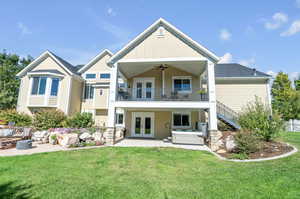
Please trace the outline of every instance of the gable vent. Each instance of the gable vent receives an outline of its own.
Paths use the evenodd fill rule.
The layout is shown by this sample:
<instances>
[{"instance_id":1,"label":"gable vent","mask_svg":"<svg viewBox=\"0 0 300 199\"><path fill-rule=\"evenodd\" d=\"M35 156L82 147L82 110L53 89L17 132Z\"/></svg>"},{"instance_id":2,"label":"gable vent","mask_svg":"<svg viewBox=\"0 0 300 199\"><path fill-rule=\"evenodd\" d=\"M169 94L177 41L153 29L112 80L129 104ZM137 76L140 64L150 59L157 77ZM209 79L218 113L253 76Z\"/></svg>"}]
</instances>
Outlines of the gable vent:
<instances>
[{"instance_id":1,"label":"gable vent","mask_svg":"<svg viewBox=\"0 0 300 199\"><path fill-rule=\"evenodd\" d=\"M157 37L164 37L165 33L165 31L164 26L163 28L162 26L158 28L158 32Z\"/></svg>"}]
</instances>

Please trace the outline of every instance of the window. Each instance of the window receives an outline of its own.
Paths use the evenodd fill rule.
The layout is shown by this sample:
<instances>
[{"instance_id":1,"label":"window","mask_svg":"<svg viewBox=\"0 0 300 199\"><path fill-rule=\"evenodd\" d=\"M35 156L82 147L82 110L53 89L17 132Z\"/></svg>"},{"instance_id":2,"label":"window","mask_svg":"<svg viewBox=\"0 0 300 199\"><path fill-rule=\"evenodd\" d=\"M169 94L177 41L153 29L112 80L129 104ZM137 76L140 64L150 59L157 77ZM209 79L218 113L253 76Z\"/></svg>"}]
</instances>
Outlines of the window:
<instances>
[{"instance_id":1,"label":"window","mask_svg":"<svg viewBox=\"0 0 300 199\"><path fill-rule=\"evenodd\" d=\"M181 128L184 127L190 127L190 113L173 113L173 127Z\"/></svg>"},{"instance_id":2,"label":"window","mask_svg":"<svg viewBox=\"0 0 300 199\"><path fill-rule=\"evenodd\" d=\"M93 73L89 74L86 74L86 79L95 79L96 78L96 74L91 74Z\"/></svg>"},{"instance_id":3,"label":"window","mask_svg":"<svg viewBox=\"0 0 300 199\"><path fill-rule=\"evenodd\" d=\"M100 73L100 78L103 79L109 79L110 78L110 74L108 73L102 73L101 75Z\"/></svg>"},{"instance_id":4,"label":"window","mask_svg":"<svg viewBox=\"0 0 300 199\"><path fill-rule=\"evenodd\" d=\"M124 117L123 113L119 113L117 114L116 115L116 124L119 125L123 125Z\"/></svg>"},{"instance_id":5,"label":"window","mask_svg":"<svg viewBox=\"0 0 300 199\"><path fill-rule=\"evenodd\" d=\"M47 77L33 77L33 81L31 94L34 95L44 95L45 93L46 87Z\"/></svg>"},{"instance_id":6,"label":"window","mask_svg":"<svg viewBox=\"0 0 300 199\"><path fill-rule=\"evenodd\" d=\"M85 85L84 94L84 99L93 99L94 95L94 87L91 86L93 85L87 84Z\"/></svg>"},{"instance_id":7,"label":"window","mask_svg":"<svg viewBox=\"0 0 300 199\"><path fill-rule=\"evenodd\" d=\"M179 92L191 92L191 78L178 77L174 77L176 78L173 78L173 90Z\"/></svg>"},{"instance_id":8,"label":"window","mask_svg":"<svg viewBox=\"0 0 300 199\"><path fill-rule=\"evenodd\" d=\"M53 96L57 96L58 92L59 80L59 78L52 78L51 90L50 95Z\"/></svg>"}]
</instances>

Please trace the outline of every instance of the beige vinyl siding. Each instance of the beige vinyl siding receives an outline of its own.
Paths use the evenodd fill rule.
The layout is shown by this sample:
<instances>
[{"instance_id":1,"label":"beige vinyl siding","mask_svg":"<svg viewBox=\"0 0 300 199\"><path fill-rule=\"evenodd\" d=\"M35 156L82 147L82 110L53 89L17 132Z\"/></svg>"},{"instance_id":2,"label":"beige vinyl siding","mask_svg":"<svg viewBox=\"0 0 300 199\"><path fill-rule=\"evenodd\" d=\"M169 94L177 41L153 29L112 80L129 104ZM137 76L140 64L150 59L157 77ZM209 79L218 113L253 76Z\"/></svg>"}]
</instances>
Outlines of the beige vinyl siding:
<instances>
[{"instance_id":1,"label":"beige vinyl siding","mask_svg":"<svg viewBox=\"0 0 300 199\"><path fill-rule=\"evenodd\" d=\"M174 67L170 67L165 70L165 95L170 96L172 91L173 77L184 76L193 78L192 79L192 92L190 96L192 100L200 100L200 94L199 96L198 92L200 89L200 83L199 76L196 76L187 72L180 70ZM130 88L134 88L133 87L134 78L155 78L155 97L158 98L161 96L162 90L162 74L160 70L153 69L146 72L128 79L128 83L130 86Z\"/></svg>"},{"instance_id":2,"label":"beige vinyl siding","mask_svg":"<svg viewBox=\"0 0 300 199\"><path fill-rule=\"evenodd\" d=\"M54 69L59 71L64 74L67 75L67 73L55 60L48 56L46 59L45 59L40 63L33 69L32 70L32 71L37 70L54 70Z\"/></svg>"},{"instance_id":3,"label":"beige vinyl siding","mask_svg":"<svg viewBox=\"0 0 300 199\"><path fill-rule=\"evenodd\" d=\"M72 84L70 101L69 108L69 115L71 115L77 112L80 112L81 108L81 102L82 90L83 82L74 78L72 78Z\"/></svg>"},{"instance_id":4,"label":"beige vinyl siding","mask_svg":"<svg viewBox=\"0 0 300 199\"><path fill-rule=\"evenodd\" d=\"M31 113L27 106L28 100L28 95L30 94L29 85L29 77L27 76L25 76L21 78L21 81L19 91L17 106L17 111L22 112L29 114L31 114Z\"/></svg>"},{"instance_id":5,"label":"beige vinyl siding","mask_svg":"<svg viewBox=\"0 0 300 199\"><path fill-rule=\"evenodd\" d=\"M39 70L53 70L55 69L59 71L64 74L64 77L60 79L58 94L56 99L51 97L50 97L48 106L53 106L56 100L57 102L57 108L68 114L69 104L69 95L70 89L74 91L70 92L76 97L72 101L70 106L71 112L74 112L73 109L80 110L80 102L81 98L79 96L78 100L76 92L81 92L80 88L71 88L71 81L74 81L71 76L67 74L65 70L60 67L51 57L48 57L45 59L34 68L30 71ZM28 75L26 75L21 78L21 82L18 100L17 111L24 112L29 114L33 113L30 111L41 109L37 107L46 108L44 104L45 100L44 96L31 96L31 90L30 79ZM35 107L30 109L30 106ZM75 87L76 87L76 83L74 83ZM80 101L78 102L75 101Z\"/></svg>"},{"instance_id":6,"label":"beige vinyl siding","mask_svg":"<svg viewBox=\"0 0 300 199\"><path fill-rule=\"evenodd\" d=\"M95 125L98 126L107 126L108 112L108 110L106 109L97 109L96 112L94 120L95 118Z\"/></svg>"},{"instance_id":7,"label":"beige vinyl siding","mask_svg":"<svg viewBox=\"0 0 300 199\"><path fill-rule=\"evenodd\" d=\"M158 36L159 32L159 29L155 31L138 45L122 58L123 59L132 59L149 58L156 59L154 58L187 57L204 57L201 55L174 35L166 30L162 31L164 32L164 36Z\"/></svg>"},{"instance_id":8,"label":"beige vinyl siding","mask_svg":"<svg viewBox=\"0 0 300 199\"><path fill-rule=\"evenodd\" d=\"M50 97L48 101L48 104L51 106L56 106L58 101L57 102L57 97Z\"/></svg>"},{"instance_id":9,"label":"beige vinyl siding","mask_svg":"<svg viewBox=\"0 0 300 199\"><path fill-rule=\"evenodd\" d=\"M132 125L132 113L135 112L154 112L154 138L161 139L171 136L172 122L172 112L170 111L127 111L126 113L125 120L126 136L130 138L132 131L131 127ZM197 111L192 111L191 114L191 128L189 129L194 129L195 125L195 124L198 120L199 116L199 112Z\"/></svg>"},{"instance_id":10,"label":"beige vinyl siding","mask_svg":"<svg viewBox=\"0 0 300 199\"><path fill-rule=\"evenodd\" d=\"M238 112L242 111L245 106L250 102L252 102L255 100L255 96L259 97L262 101L268 105L269 105L268 92L268 87L266 82L261 82L257 81L256 83L252 81L249 82L245 81L244 82L238 81L228 81L226 82L217 82L216 85L216 96L217 100L221 102L235 111Z\"/></svg>"},{"instance_id":11,"label":"beige vinyl siding","mask_svg":"<svg viewBox=\"0 0 300 199\"><path fill-rule=\"evenodd\" d=\"M96 89L95 87L94 99L95 97L94 107L97 109L107 109L108 107L109 88L101 88L97 87ZM102 90L102 95L100 95L100 91Z\"/></svg>"}]
</instances>

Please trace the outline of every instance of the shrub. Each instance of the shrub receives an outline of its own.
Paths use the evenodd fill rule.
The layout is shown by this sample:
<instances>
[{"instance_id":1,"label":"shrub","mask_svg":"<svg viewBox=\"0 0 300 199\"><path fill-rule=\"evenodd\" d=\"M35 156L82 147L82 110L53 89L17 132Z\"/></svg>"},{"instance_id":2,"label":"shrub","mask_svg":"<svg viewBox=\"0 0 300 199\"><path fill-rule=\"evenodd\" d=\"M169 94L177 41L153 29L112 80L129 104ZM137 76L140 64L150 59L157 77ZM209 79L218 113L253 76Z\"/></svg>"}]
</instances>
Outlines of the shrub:
<instances>
[{"instance_id":1,"label":"shrub","mask_svg":"<svg viewBox=\"0 0 300 199\"><path fill-rule=\"evenodd\" d=\"M244 160L249 158L249 156L247 154L243 153L235 153L231 154L229 158L231 159L235 159Z\"/></svg>"},{"instance_id":2,"label":"shrub","mask_svg":"<svg viewBox=\"0 0 300 199\"><path fill-rule=\"evenodd\" d=\"M75 128L88 128L93 126L94 124L93 115L90 113L84 112L82 113L77 113L71 117L66 120L66 124L64 124L68 127Z\"/></svg>"},{"instance_id":3,"label":"shrub","mask_svg":"<svg viewBox=\"0 0 300 199\"><path fill-rule=\"evenodd\" d=\"M20 113L13 109L8 109L10 110L4 110L0 111L0 120L4 122L2 123L14 122L15 124L15 126L19 126L26 127L31 126L32 122L32 118L28 114L22 113Z\"/></svg>"},{"instance_id":4,"label":"shrub","mask_svg":"<svg viewBox=\"0 0 300 199\"><path fill-rule=\"evenodd\" d=\"M236 152L244 154L249 154L258 151L260 148L260 140L252 133L245 131L241 131L234 135L234 139L236 144L236 149L235 147Z\"/></svg>"},{"instance_id":5,"label":"shrub","mask_svg":"<svg viewBox=\"0 0 300 199\"><path fill-rule=\"evenodd\" d=\"M51 128L57 128L62 127L62 124L63 122L66 118L65 114L62 111L53 109L44 109L34 114L34 120L33 124L36 129L41 130L47 130Z\"/></svg>"},{"instance_id":6,"label":"shrub","mask_svg":"<svg viewBox=\"0 0 300 199\"><path fill-rule=\"evenodd\" d=\"M256 99L254 103L249 103L243 113L241 113L238 119L238 123L241 125L242 129L250 130L251 131L256 135L266 141L269 141L276 137L283 128L283 121L280 116L276 113L274 112L272 115L271 109L266 106L257 98Z\"/></svg>"}]
</instances>

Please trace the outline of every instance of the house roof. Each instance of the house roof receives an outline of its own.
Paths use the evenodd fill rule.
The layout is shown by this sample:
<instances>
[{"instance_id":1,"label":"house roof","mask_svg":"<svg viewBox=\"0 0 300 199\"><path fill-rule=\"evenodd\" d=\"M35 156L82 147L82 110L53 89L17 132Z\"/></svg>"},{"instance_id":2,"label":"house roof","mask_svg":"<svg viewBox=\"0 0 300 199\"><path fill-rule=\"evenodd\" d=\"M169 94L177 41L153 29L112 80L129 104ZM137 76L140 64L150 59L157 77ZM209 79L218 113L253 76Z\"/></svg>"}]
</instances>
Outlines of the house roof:
<instances>
[{"instance_id":1,"label":"house roof","mask_svg":"<svg viewBox=\"0 0 300 199\"><path fill-rule=\"evenodd\" d=\"M104 50L95 57L92 60L82 67L78 68L78 73L82 73L89 69L89 68L99 60L105 56L106 55L112 56L114 54L111 52L107 49Z\"/></svg>"},{"instance_id":2,"label":"house roof","mask_svg":"<svg viewBox=\"0 0 300 199\"><path fill-rule=\"evenodd\" d=\"M58 65L64 69L68 74L73 75L77 75L76 71L77 72L75 67L60 57L56 55L48 50L43 53L37 58L34 60L27 66L21 71L16 75L19 77L25 75L26 73L27 72L31 70L42 61L46 58L49 57L50 57L55 60L54 61L58 63Z\"/></svg>"},{"instance_id":3,"label":"house roof","mask_svg":"<svg viewBox=\"0 0 300 199\"><path fill-rule=\"evenodd\" d=\"M205 55L215 62L215 63L219 61L220 58L212 52L197 42L193 40L185 34L178 29L162 18L160 18L150 26L143 32L140 34L120 50L115 54L114 54L108 62L109 64L113 64L114 63L118 60L120 59L133 49L134 47L138 45L146 38L150 35L158 28L162 26L166 29L184 42L192 48L197 51Z\"/></svg>"},{"instance_id":4,"label":"house roof","mask_svg":"<svg viewBox=\"0 0 300 199\"><path fill-rule=\"evenodd\" d=\"M271 76L265 73L259 71L255 69L250 68L236 63L230 63L226 64L216 64L215 71L215 77L218 78L242 78L253 77L270 78Z\"/></svg>"}]
</instances>

